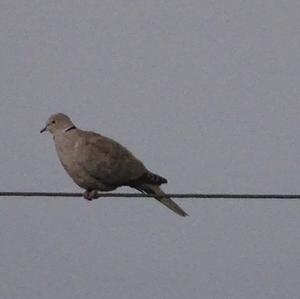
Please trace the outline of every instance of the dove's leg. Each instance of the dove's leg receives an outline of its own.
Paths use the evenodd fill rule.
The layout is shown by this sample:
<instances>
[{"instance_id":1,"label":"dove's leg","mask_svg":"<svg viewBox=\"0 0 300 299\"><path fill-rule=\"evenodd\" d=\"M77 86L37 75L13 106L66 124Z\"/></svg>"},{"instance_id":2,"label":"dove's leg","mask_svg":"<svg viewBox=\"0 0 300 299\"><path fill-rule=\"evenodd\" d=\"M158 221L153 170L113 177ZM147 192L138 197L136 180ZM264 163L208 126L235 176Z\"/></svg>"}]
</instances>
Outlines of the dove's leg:
<instances>
[{"instance_id":1,"label":"dove's leg","mask_svg":"<svg viewBox=\"0 0 300 299\"><path fill-rule=\"evenodd\" d=\"M85 199L90 201L97 198L97 190L86 190L83 194L83 196Z\"/></svg>"},{"instance_id":2,"label":"dove's leg","mask_svg":"<svg viewBox=\"0 0 300 299\"><path fill-rule=\"evenodd\" d=\"M101 191L105 192L114 190L118 187L117 186L107 185L108 184L99 183L97 187L97 189L88 189L83 193L83 197L88 200L90 201L94 199L98 198L98 194L97 191Z\"/></svg>"}]
</instances>

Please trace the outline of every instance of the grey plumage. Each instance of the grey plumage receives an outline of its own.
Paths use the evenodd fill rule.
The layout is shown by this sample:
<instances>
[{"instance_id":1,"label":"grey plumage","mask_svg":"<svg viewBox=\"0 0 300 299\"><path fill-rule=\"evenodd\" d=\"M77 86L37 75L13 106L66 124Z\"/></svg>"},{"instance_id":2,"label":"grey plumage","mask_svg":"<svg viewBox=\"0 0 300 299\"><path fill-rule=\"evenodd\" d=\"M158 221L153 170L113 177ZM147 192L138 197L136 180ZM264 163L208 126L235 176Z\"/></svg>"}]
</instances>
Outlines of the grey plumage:
<instances>
[{"instance_id":1,"label":"grey plumage","mask_svg":"<svg viewBox=\"0 0 300 299\"><path fill-rule=\"evenodd\" d=\"M159 186L167 181L166 179L149 171L140 160L137 159L132 153L119 143L109 138L93 132L85 131L76 128L68 116L60 113L52 116L48 119L46 126L41 132L48 131L53 134L56 150L60 160L64 168L74 181L78 185L86 190L84 197L90 201L94 198L97 190L102 191L110 191L122 186L129 186L143 192L151 195L163 204L181 216L187 215L176 203L166 196Z\"/></svg>"}]
</instances>

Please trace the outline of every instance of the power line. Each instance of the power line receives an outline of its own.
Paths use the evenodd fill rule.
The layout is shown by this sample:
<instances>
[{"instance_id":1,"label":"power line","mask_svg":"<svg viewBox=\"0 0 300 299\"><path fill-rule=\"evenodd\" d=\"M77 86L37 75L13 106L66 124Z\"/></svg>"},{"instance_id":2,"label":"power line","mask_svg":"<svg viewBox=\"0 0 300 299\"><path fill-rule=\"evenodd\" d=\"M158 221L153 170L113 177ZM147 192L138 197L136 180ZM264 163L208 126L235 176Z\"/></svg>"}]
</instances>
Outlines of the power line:
<instances>
[{"instance_id":1,"label":"power line","mask_svg":"<svg viewBox=\"0 0 300 299\"><path fill-rule=\"evenodd\" d=\"M173 198L200 199L249 199L278 200L285 199L300 200L300 194L251 194L243 193L239 194L223 193L171 193L166 195ZM5 197L83 197L82 193L58 192L0 192L0 196ZM98 193L97 198L109 198L107 197L116 198L148 198L153 196L145 194L139 193Z\"/></svg>"}]
</instances>

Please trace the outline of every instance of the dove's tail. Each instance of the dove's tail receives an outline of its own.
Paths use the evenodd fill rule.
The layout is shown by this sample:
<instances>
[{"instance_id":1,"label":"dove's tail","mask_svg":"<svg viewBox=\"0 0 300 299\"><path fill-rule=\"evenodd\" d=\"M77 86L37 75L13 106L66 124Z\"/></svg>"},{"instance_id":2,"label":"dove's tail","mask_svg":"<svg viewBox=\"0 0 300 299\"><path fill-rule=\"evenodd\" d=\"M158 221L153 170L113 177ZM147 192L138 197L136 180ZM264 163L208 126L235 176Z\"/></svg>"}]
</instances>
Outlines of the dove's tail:
<instances>
[{"instance_id":1,"label":"dove's tail","mask_svg":"<svg viewBox=\"0 0 300 299\"><path fill-rule=\"evenodd\" d=\"M144 193L151 195L161 203L176 213L181 216L188 216L188 214L178 205L172 200L168 197L166 195L160 188L159 186L147 184L143 184L135 188Z\"/></svg>"}]
</instances>

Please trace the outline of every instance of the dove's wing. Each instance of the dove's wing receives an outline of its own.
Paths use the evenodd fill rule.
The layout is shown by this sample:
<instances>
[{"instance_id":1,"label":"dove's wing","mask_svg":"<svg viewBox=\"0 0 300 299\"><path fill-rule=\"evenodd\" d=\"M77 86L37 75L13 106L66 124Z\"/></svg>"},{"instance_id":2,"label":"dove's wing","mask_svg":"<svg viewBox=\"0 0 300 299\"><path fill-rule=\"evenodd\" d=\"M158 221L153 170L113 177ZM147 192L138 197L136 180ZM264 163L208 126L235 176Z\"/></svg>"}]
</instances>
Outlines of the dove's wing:
<instances>
[{"instance_id":1,"label":"dove's wing","mask_svg":"<svg viewBox=\"0 0 300 299\"><path fill-rule=\"evenodd\" d=\"M109 185L116 186L126 185L130 182L135 180L147 173L147 170L141 161L134 157L133 154L124 147L115 141L111 139L92 132L81 131L81 141L78 147L78 150L80 154L79 161L82 167L87 171L89 175L102 182Z\"/></svg>"}]
</instances>

